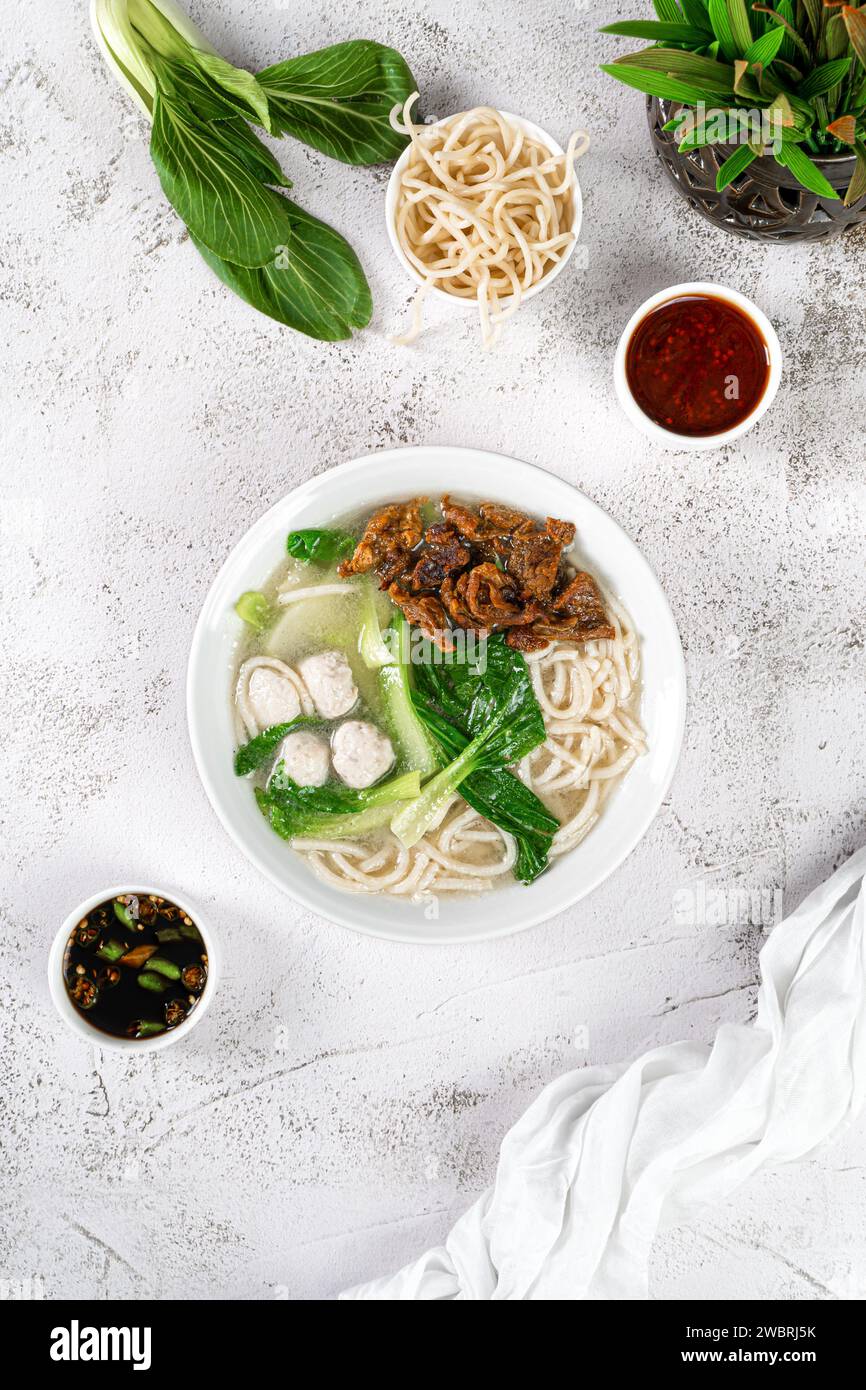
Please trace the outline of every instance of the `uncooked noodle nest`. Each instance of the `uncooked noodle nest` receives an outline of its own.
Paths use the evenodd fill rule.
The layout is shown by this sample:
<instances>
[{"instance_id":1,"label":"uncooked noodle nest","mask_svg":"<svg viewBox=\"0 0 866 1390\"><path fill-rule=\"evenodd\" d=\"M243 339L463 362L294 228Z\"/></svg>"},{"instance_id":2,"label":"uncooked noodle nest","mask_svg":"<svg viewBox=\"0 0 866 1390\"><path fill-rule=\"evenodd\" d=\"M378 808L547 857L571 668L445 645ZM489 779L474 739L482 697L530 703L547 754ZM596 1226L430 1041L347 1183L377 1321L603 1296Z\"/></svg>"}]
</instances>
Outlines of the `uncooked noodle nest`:
<instances>
[{"instance_id":1,"label":"uncooked noodle nest","mask_svg":"<svg viewBox=\"0 0 866 1390\"><path fill-rule=\"evenodd\" d=\"M639 642L626 612L608 593L604 595L616 638L583 643L552 642L543 651L526 655L548 736L515 770L524 782L560 816L561 824L553 839L551 858L575 848L596 823L606 798L647 746L636 712L640 666ZM320 878L346 891L397 894L420 902L443 893L485 891L512 868L517 854L513 837L487 822L457 794L445 808L439 823L409 851L390 832L374 846L346 841L295 839L292 846L303 855Z\"/></svg>"},{"instance_id":2,"label":"uncooked noodle nest","mask_svg":"<svg viewBox=\"0 0 866 1390\"><path fill-rule=\"evenodd\" d=\"M410 329L394 342L412 344L421 332L424 296L434 284L455 297L478 300L483 348L494 346L503 322L515 313L527 291L550 273L574 240L574 162L590 145L585 132L574 132L564 154L556 155L509 118L491 107L478 107L431 127L417 126L410 113L418 94L412 94L403 107L392 110L391 125L412 140L408 160L401 177L397 201L395 228L401 249L425 282L416 295Z\"/></svg>"}]
</instances>

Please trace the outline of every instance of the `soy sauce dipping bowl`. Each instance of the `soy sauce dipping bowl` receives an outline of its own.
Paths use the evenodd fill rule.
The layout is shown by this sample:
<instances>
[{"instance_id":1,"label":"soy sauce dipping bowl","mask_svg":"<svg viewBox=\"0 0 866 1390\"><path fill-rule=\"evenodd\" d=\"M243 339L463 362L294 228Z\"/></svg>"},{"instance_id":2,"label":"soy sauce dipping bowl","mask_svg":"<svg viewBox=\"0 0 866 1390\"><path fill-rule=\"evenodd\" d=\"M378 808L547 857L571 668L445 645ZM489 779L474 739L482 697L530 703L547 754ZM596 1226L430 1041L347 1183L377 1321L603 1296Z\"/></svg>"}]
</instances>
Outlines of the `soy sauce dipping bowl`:
<instances>
[{"instance_id":1,"label":"soy sauce dipping bowl","mask_svg":"<svg viewBox=\"0 0 866 1390\"><path fill-rule=\"evenodd\" d=\"M631 422L647 436L668 449L678 451L695 451L719 448L748 432L769 409L778 390L782 372L782 352L778 337L769 319L752 301L737 291L713 282L686 282L663 290L647 299L630 318L620 338L614 364L614 384L620 404ZM634 398L627 379L626 362L628 348L634 333L647 314L669 301L687 296L709 296L727 302L749 317L764 339L769 357L768 380L763 394L749 415L728 430L709 435L685 435L668 430L645 414Z\"/></svg>"},{"instance_id":2,"label":"soy sauce dipping bowl","mask_svg":"<svg viewBox=\"0 0 866 1390\"><path fill-rule=\"evenodd\" d=\"M104 1048L136 1055L163 1049L187 1037L207 1011L215 993L220 963L217 943L212 929L200 909L173 890L158 886L125 884L100 891L80 904L65 920L54 939L48 958L48 983L50 995L58 1014L74 1033L87 1042ZM89 1023L69 998L63 974L63 963L66 946L73 931L80 921L101 904L126 894L142 897L152 894L159 896L183 910L198 928L208 960L207 979L199 1001L186 1019L174 1028L149 1038L127 1039L112 1035Z\"/></svg>"}]
</instances>

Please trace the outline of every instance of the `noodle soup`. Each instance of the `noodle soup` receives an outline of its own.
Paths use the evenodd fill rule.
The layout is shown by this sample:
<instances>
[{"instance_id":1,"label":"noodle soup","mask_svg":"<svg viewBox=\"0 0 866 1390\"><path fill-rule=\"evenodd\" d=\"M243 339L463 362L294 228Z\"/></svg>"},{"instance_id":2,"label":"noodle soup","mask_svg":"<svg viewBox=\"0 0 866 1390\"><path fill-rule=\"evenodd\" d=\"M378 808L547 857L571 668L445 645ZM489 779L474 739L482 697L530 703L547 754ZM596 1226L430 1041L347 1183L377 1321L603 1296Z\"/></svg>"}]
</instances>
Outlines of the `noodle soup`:
<instances>
[{"instance_id":1,"label":"noodle soup","mask_svg":"<svg viewBox=\"0 0 866 1390\"><path fill-rule=\"evenodd\" d=\"M641 651L627 613L576 563L574 525L553 517L542 521L491 501L470 505L446 497L395 502L335 528L290 533L286 559L258 592L241 596L237 610L249 625L238 650L233 689L237 747L234 770L247 779L268 823L321 879L346 891L423 898L441 893L478 893L515 880L527 886L590 833L611 793L646 747L639 719Z\"/></svg>"}]
</instances>

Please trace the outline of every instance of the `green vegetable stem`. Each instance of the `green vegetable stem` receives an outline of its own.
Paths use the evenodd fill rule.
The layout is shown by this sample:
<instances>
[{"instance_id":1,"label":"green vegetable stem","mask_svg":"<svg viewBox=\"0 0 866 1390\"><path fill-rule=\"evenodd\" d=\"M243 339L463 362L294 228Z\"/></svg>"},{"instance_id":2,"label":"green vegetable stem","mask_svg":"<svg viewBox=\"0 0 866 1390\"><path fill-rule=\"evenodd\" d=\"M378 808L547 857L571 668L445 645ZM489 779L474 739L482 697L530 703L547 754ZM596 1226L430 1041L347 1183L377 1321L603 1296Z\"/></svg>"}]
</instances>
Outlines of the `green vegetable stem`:
<instances>
[{"instance_id":1,"label":"green vegetable stem","mask_svg":"<svg viewBox=\"0 0 866 1390\"><path fill-rule=\"evenodd\" d=\"M257 591L246 591L237 601L235 605L235 611L242 620L256 631L265 631L273 622L275 614L271 605L263 594Z\"/></svg>"}]
</instances>

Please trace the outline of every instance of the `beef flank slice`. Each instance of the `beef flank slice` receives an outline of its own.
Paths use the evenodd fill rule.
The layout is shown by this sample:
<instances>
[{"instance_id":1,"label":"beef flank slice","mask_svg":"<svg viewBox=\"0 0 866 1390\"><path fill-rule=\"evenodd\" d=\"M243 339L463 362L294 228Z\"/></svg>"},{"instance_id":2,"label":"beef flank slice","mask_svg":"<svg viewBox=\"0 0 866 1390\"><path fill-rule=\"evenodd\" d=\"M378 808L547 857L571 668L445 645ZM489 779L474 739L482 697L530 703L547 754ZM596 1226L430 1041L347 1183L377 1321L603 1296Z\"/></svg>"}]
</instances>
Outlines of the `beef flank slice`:
<instances>
[{"instance_id":1,"label":"beef flank slice","mask_svg":"<svg viewBox=\"0 0 866 1390\"><path fill-rule=\"evenodd\" d=\"M409 623L419 628L444 651L451 651L454 647L454 641L445 610L438 598L433 595L415 596L395 583L391 583L388 589L389 596L403 612Z\"/></svg>"},{"instance_id":2,"label":"beef flank slice","mask_svg":"<svg viewBox=\"0 0 866 1390\"><path fill-rule=\"evenodd\" d=\"M536 532L528 535L520 534L514 537L507 563L508 572L519 584L526 596L545 602L549 600L559 575L561 560L562 542L545 532Z\"/></svg>"},{"instance_id":3,"label":"beef flank slice","mask_svg":"<svg viewBox=\"0 0 866 1390\"><path fill-rule=\"evenodd\" d=\"M504 628L525 624L527 620L527 611L519 586L512 575L489 562L474 566L469 572L465 588L465 602L470 614L476 622L491 629Z\"/></svg>"},{"instance_id":4,"label":"beef flank slice","mask_svg":"<svg viewBox=\"0 0 866 1390\"><path fill-rule=\"evenodd\" d=\"M418 592L431 589L439 589L446 578L460 573L471 561L471 550L461 542L455 529L447 525L436 524L428 527L424 535L424 546L411 574L412 590Z\"/></svg>"},{"instance_id":5,"label":"beef flank slice","mask_svg":"<svg viewBox=\"0 0 866 1390\"><path fill-rule=\"evenodd\" d=\"M376 570L380 575L383 588L398 577L406 567L410 554L422 538L421 503L424 499L413 499L405 503L389 504L375 512L368 522L363 535L352 556L338 567L338 573L344 577Z\"/></svg>"},{"instance_id":6,"label":"beef flank slice","mask_svg":"<svg viewBox=\"0 0 866 1390\"><path fill-rule=\"evenodd\" d=\"M550 601L550 612L533 625L532 631L537 635L551 638L570 639L578 642L614 638L615 630L609 621L603 601L594 578L585 572L578 572L569 581Z\"/></svg>"},{"instance_id":7,"label":"beef flank slice","mask_svg":"<svg viewBox=\"0 0 866 1390\"><path fill-rule=\"evenodd\" d=\"M467 571L455 578L450 576L443 581L440 591L440 598L453 624L464 629L478 630L479 636L487 636L487 629L479 625L467 607L466 594L469 576Z\"/></svg>"}]
</instances>

